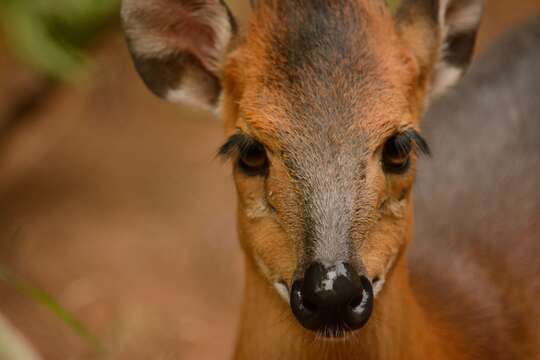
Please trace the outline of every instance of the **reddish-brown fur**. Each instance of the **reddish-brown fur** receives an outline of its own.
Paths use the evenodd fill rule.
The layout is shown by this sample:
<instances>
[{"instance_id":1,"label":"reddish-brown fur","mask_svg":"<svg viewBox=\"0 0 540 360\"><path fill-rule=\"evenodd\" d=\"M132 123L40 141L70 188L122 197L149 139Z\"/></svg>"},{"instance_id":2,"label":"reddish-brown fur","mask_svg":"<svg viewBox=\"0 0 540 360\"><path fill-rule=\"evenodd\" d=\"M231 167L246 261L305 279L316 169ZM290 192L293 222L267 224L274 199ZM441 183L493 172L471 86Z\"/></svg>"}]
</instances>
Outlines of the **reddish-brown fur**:
<instances>
[{"instance_id":1,"label":"reddish-brown fur","mask_svg":"<svg viewBox=\"0 0 540 360\"><path fill-rule=\"evenodd\" d=\"M435 85L453 83L456 71L444 82L445 70L452 67L460 72L468 64L482 6L481 0L450 1L447 10L436 0L405 0L397 15L393 17L383 1L266 0L258 2L249 26L231 41L221 70L206 69L212 77L220 79L221 109L227 136L240 132L264 145L270 170L263 176L247 176L238 163L238 154L233 153L234 174L238 197L238 221L239 237L246 256L246 287L236 359L353 359L454 359L475 358L486 353L476 341L467 337L460 324L438 315L432 307L431 294L417 294L411 286L406 251L412 235L413 205L411 191L415 178L416 153L411 154L411 169L401 174L386 174L381 165L383 145L390 137L407 129L419 129L421 117ZM372 316L365 327L340 339L329 340L303 329L292 315L288 303L279 297L273 286L279 282L289 287L315 256L330 256L323 260L336 261L333 255L346 257L375 284L385 284L376 299ZM184 69L204 62L198 50L188 54L196 59L183 57L184 48L178 48L176 57L167 60ZM210 27L216 19L204 18L200 22L210 28L206 50L217 42L218 29ZM163 79L159 87L185 90L174 77ZM224 10L218 1L197 1L197 6ZM145 64L138 69L147 82L155 77ZM460 12L469 16L464 23L454 19ZM133 52L137 63L142 57L135 46ZM453 36L445 46L446 36Z\"/></svg>"},{"instance_id":2,"label":"reddish-brown fur","mask_svg":"<svg viewBox=\"0 0 540 360\"><path fill-rule=\"evenodd\" d=\"M246 217L244 208L250 199L260 197L261 186L252 180L236 176L239 195L239 231L241 241L248 255L246 273L246 289L237 357L269 359L279 358L302 359L337 359L342 358L403 359L422 358L427 359L462 358L459 343L465 340L445 329L445 325L433 323L418 305L408 283L407 268L403 253L409 238L412 216L410 203L398 210L405 217L397 219L390 217L371 230L369 238L358 244L358 250L369 273L375 276L384 271L390 257L400 255L384 292L376 301L375 312L367 326L347 340L325 341L299 327L286 304L281 300L269 282L261 276L252 256L256 256L274 273L278 273L290 284L298 259L295 247L280 227L271 220L265 219L254 222ZM420 74L420 65L395 31L395 24L389 13L379 2L365 1L360 4L369 42L358 45L366 47L377 60L377 75L364 85L363 90L371 100L368 111L357 109L360 115L354 125L359 133L367 133L372 151L376 150L386 136L397 128L416 125L424 107L426 79L431 75L424 73ZM285 108L283 94L265 89L266 74L274 72L269 36L276 36L272 21L280 23L271 7L261 6L248 32L230 56L224 73L225 93L223 111L227 133L231 134L239 128L259 139L272 151L278 152L281 143L276 134L296 132ZM380 192L377 202L381 205L387 191L400 192L411 188L413 176L388 182L374 174L372 188ZM275 181L267 183L267 188L276 189L276 195L288 197L296 191L290 184L291 180L286 171L276 164ZM277 199L277 208L289 207L291 216L298 213L298 208L284 199ZM394 235L397 229L403 229L401 235ZM368 168L375 169L377 164L370 164ZM261 90L265 101L261 105Z\"/></svg>"}]
</instances>

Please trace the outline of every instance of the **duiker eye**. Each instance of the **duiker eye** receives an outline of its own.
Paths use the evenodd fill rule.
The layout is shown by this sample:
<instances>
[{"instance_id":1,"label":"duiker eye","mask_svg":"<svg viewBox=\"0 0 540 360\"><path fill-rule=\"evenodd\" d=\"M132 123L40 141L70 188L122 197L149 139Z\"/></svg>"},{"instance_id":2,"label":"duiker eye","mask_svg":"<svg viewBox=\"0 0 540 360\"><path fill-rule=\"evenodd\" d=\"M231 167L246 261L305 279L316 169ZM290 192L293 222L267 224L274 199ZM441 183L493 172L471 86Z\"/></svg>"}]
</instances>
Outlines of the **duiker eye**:
<instances>
[{"instance_id":1,"label":"duiker eye","mask_svg":"<svg viewBox=\"0 0 540 360\"><path fill-rule=\"evenodd\" d=\"M387 172L400 174L405 172L409 168L410 162L410 155L413 145L413 141L409 135L408 137L405 133L392 136L384 145L382 157L384 170Z\"/></svg>"},{"instance_id":2,"label":"duiker eye","mask_svg":"<svg viewBox=\"0 0 540 360\"><path fill-rule=\"evenodd\" d=\"M266 151L263 145L257 142L252 142L247 144L240 149L239 158L238 162L241 169L248 175L253 176L260 175L264 175L268 168L268 159Z\"/></svg>"},{"instance_id":3,"label":"duiker eye","mask_svg":"<svg viewBox=\"0 0 540 360\"><path fill-rule=\"evenodd\" d=\"M412 129L395 135L388 139L384 146L382 155L383 167L386 172L400 174L408 170L410 163L410 153L414 150L421 154L430 155L430 150L428 144L416 130Z\"/></svg>"}]
</instances>

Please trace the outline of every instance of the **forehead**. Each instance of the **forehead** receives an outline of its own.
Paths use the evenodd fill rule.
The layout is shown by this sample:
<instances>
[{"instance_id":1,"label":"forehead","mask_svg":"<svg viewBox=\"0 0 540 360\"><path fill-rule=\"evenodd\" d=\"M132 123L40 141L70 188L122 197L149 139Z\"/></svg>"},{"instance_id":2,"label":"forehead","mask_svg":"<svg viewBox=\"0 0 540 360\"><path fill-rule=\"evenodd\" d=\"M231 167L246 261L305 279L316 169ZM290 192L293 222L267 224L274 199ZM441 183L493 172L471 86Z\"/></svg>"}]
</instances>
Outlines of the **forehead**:
<instances>
[{"instance_id":1,"label":"forehead","mask_svg":"<svg viewBox=\"0 0 540 360\"><path fill-rule=\"evenodd\" d=\"M369 139L387 133L409 121L406 117L408 103L399 76L400 68L398 48L392 20L383 0L267 0L259 6L243 44L239 48L239 60L243 81L243 94L240 104L242 125L282 144L292 145L302 139L315 139L322 136L345 139Z\"/></svg>"}]
</instances>

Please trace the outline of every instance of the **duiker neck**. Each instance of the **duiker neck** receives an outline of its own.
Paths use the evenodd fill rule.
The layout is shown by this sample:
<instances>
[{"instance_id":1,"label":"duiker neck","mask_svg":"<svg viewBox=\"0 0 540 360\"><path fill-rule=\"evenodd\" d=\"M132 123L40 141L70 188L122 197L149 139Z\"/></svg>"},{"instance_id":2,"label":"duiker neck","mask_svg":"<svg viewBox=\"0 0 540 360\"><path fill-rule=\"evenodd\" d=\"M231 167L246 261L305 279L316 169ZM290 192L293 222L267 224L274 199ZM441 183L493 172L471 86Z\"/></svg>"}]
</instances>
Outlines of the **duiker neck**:
<instances>
[{"instance_id":1,"label":"duiker neck","mask_svg":"<svg viewBox=\"0 0 540 360\"><path fill-rule=\"evenodd\" d=\"M432 322L417 302L409 284L406 261L403 256L396 266L384 289L376 299L372 316L367 325L345 340L323 340L303 329L292 315L288 304L281 299L275 290L261 274L250 260L246 260L246 281L241 323L235 359L337 359L448 359L459 358L455 345L446 335L441 326Z\"/></svg>"}]
</instances>

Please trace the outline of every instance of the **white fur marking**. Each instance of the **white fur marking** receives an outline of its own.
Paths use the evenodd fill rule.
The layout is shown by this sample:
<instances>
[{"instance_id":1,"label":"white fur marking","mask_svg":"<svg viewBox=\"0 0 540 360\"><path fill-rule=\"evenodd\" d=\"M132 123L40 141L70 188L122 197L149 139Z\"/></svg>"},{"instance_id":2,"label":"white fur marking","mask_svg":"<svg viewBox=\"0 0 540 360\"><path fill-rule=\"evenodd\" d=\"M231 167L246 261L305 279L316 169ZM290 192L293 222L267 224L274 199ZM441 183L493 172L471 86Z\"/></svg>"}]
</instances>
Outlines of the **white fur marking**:
<instances>
[{"instance_id":1,"label":"white fur marking","mask_svg":"<svg viewBox=\"0 0 540 360\"><path fill-rule=\"evenodd\" d=\"M290 301L290 295L287 286L281 282L275 282L274 285L275 288L282 299L287 303L291 302Z\"/></svg>"},{"instance_id":2,"label":"white fur marking","mask_svg":"<svg viewBox=\"0 0 540 360\"><path fill-rule=\"evenodd\" d=\"M451 66L446 63L442 62L437 65L436 70L437 75L434 79L431 92L432 97L436 97L442 94L449 88L455 84L462 76L463 72L463 69Z\"/></svg>"},{"instance_id":3,"label":"white fur marking","mask_svg":"<svg viewBox=\"0 0 540 360\"><path fill-rule=\"evenodd\" d=\"M232 37L232 29L227 12L226 12L224 8L219 10L219 14L213 14L215 18L211 19L213 25L213 29L216 37L215 48L211 50L212 59L216 59L212 62L209 62L209 70L214 71L218 71L221 67L223 62L223 58L226 53L226 50Z\"/></svg>"},{"instance_id":4,"label":"white fur marking","mask_svg":"<svg viewBox=\"0 0 540 360\"><path fill-rule=\"evenodd\" d=\"M188 80L190 76L186 76L182 87L175 89L169 89L165 98L167 100L174 103L187 104L193 105L204 108L209 109L213 108L206 102L204 100L208 94L200 94L199 88L195 86L190 86Z\"/></svg>"},{"instance_id":5,"label":"white fur marking","mask_svg":"<svg viewBox=\"0 0 540 360\"><path fill-rule=\"evenodd\" d=\"M256 219L264 217L268 215L269 211L269 209L265 200L263 199L253 199L249 204L246 210L246 216L250 219Z\"/></svg>"},{"instance_id":6,"label":"white fur marking","mask_svg":"<svg viewBox=\"0 0 540 360\"><path fill-rule=\"evenodd\" d=\"M375 298L380 292L383 288L386 280L386 276L387 274L393 266L397 258L397 254L393 256L392 257L387 264L383 274L379 274L379 279L377 283L373 285L373 292Z\"/></svg>"},{"instance_id":7,"label":"white fur marking","mask_svg":"<svg viewBox=\"0 0 540 360\"><path fill-rule=\"evenodd\" d=\"M379 279L376 284L373 285L373 292L375 298L383 288L384 286L385 280L385 276L380 276Z\"/></svg>"}]
</instances>

